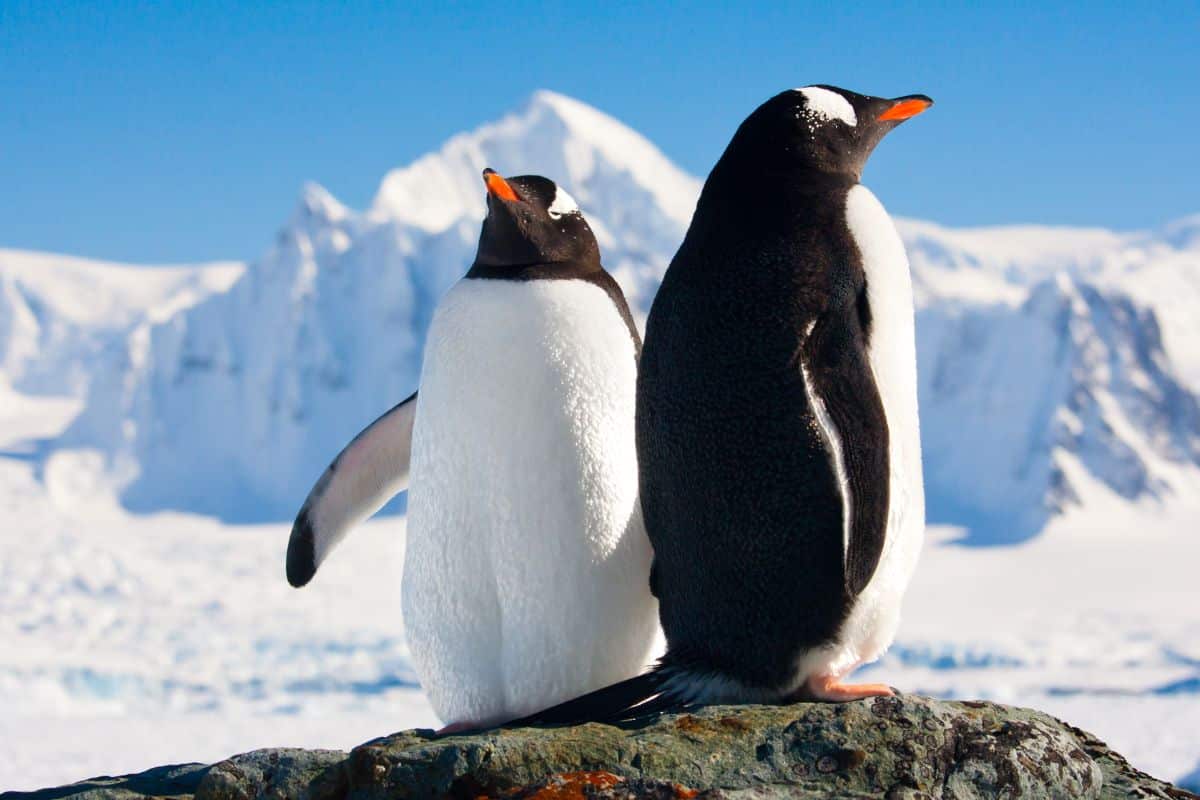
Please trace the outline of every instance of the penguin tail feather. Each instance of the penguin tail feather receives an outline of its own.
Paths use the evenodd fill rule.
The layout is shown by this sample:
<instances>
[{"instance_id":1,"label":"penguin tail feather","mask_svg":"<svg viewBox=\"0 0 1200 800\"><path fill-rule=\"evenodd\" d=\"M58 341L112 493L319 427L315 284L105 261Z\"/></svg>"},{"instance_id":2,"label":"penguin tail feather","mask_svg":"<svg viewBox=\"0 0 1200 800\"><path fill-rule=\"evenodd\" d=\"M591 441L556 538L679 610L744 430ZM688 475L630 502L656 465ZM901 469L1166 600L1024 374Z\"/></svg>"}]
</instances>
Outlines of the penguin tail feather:
<instances>
[{"instance_id":1,"label":"penguin tail feather","mask_svg":"<svg viewBox=\"0 0 1200 800\"><path fill-rule=\"evenodd\" d=\"M631 721L653 714L684 710L693 705L672 695L665 687L669 677L660 664L648 672L611 685L505 724L506 728L530 726L573 725L589 722L613 723Z\"/></svg>"}]
</instances>

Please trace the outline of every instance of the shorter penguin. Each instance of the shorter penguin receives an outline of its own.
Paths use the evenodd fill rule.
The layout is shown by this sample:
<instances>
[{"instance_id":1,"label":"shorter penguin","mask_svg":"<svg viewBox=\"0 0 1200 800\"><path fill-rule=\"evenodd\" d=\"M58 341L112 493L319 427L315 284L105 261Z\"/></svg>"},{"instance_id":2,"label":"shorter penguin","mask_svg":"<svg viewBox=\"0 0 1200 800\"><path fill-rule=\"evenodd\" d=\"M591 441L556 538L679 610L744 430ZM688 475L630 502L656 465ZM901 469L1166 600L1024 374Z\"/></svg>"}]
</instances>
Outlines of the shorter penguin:
<instances>
[{"instance_id":1,"label":"shorter penguin","mask_svg":"<svg viewBox=\"0 0 1200 800\"><path fill-rule=\"evenodd\" d=\"M641 519L634 434L636 371L641 342L621 289L601 265L596 238L570 195L545 177L524 176L507 179L485 169L488 210L471 270L439 302L428 333L418 394L406 400L356 437L318 481L296 520L288 552L288 579L302 586L343 533L405 487L412 456L402 600L407 643L419 678L447 732L497 724L636 674L645 665L656 631L656 603L646 584L652 554Z\"/></svg>"}]
</instances>

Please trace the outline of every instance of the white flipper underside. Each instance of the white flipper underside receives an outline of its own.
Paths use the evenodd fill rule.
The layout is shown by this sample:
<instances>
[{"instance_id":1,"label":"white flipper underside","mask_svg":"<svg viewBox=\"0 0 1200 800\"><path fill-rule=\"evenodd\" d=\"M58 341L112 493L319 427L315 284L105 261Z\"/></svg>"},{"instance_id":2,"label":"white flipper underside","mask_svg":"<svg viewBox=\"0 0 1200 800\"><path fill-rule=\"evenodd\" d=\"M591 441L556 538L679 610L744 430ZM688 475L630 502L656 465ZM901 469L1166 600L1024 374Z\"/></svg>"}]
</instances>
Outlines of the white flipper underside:
<instances>
[{"instance_id":1,"label":"white flipper underside","mask_svg":"<svg viewBox=\"0 0 1200 800\"><path fill-rule=\"evenodd\" d=\"M408 487L412 439L417 401L416 393L383 415L356 436L337 456L311 490L297 518L289 544L288 579L295 585L306 583L328 554L352 528L375 513L394 496ZM307 563L305 538L311 536L311 564Z\"/></svg>"}]
</instances>

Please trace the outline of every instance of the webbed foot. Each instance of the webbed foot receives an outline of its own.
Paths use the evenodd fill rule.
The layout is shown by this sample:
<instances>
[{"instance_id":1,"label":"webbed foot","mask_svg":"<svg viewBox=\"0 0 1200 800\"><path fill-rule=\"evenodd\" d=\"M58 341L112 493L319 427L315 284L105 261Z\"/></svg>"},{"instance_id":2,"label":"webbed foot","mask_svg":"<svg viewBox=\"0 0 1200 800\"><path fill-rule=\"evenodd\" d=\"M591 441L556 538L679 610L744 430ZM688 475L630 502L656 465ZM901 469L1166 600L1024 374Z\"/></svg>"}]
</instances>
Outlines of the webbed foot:
<instances>
[{"instance_id":1,"label":"webbed foot","mask_svg":"<svg viewBox=\"0 0 1200 800\"><path fill-rule=\"evenodd\" d=\"M805 683L799 694L802 699L823 702L847 702L872 697L891 697L896 693L886 684L844 684L837 676L817 675L809 678Z\"/></svg>"}]
</instances>

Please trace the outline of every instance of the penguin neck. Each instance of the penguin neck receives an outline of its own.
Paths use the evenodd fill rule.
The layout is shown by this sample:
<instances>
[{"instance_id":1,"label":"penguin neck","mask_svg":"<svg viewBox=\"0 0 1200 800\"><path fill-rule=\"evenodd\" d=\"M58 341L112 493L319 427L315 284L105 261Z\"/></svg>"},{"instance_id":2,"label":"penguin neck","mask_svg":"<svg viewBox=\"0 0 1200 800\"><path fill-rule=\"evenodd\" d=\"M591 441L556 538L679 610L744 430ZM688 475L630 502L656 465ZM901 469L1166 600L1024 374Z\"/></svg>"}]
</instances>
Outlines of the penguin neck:
<instances>
[{"instance_id":1,"label":"penguin neck","mask_svg":"<svg viewBox=\"0 0 1200 800\"><path fill-rule=\"evenodd\" d=\"M521 281L555 279L572 279L585 278L605 272L599 260L585 259L574 260L505 265L482 263L477 260L473 263L465 277L470 278Z\"/></svg>"},{"instance_id":2,"label":"penguin neck","mask_svg":"<svg viewBox=\"0 0 1200 800\"><path fill-rule=\"evenodd\" d=\"M756 159L748 165L722 159L714 168L702 194L707 194L710 186L719 185L721 194L733 198L738 205L748 201L763 204L775 204L795 198L804 200L813 196L833 192L844 192L860 181L860 175L849 170L833 171L809 164L764 164Z\"/></svg>"},{"instance_id":3,"label":"penguin neck","mask_svg":"<svg viewBox=\"0 0 1200 800\"><path fill-rule=\"evenodd\" d=\"M806 226L827 224L829 210L842 208L842 200L858 180L856 174L831 172L801 165L775 169L744 169L739 165L721 162L717 164L702 191L688 236L700 233L736 232L736 237L744 241L758 239L764 234L792 231Z\"/></svg>"},{"instance_id":4,"label":"penguin neck","mask_svg":"<svg viewBox=\"0 0 1200 800\"><path fill-rule=\"evenodd\" d=\"M503 280L513 282L525 282L551 280L560 281L581 280L596 286L606 293L626 326L633 342L635 359L640 357L641 347L641 338L623 293L616 281L603 267L598 258L584 258L576 260L519 265L496 265L481 263L477 260L466 274L465 279Z\"/></svg>"}]
</instances>

